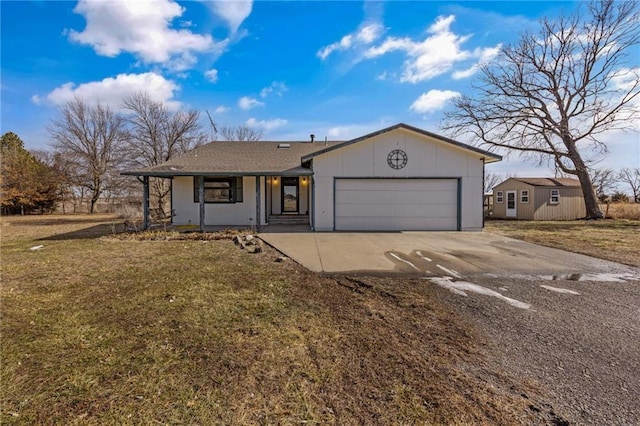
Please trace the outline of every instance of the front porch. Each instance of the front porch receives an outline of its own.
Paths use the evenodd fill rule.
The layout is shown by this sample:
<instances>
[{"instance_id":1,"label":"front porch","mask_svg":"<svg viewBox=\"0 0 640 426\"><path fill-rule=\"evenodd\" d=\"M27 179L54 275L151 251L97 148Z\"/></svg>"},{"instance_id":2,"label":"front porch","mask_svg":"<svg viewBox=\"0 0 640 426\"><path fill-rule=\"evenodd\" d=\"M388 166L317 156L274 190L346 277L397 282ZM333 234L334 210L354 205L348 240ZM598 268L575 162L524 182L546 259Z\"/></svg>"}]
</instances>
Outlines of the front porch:
<instances>
[{"instance_id":1,"label":"front porch","mask_svg":"<svg viewBox=\"0 0 640 426\"><path fill-rule=\"evenodd\" d=\"M266 210L270 223L272 218L277 221L280 220L287 220L286 216L299 217L301 220L304 216L307 219L305 223L309 224L310 198L310 184L311 176L267 176L266 179Z\"/></svg>"},{"instance_id":2,"label":"front porch","mask_svg":"<svg viewBox=\"0 0 640 426\"><path fill-rule=\"evenodd\" d=\"M263 175L245 176L216 174L212 175L171 176L171 211L176 213L171 221L173 225L189 227L196 225L201 232L205 232L210 227L249 227L259 232L261 228L270 224L279 225L304 225L311 229L311 219L309 213L311 209L311 175L288 176L284 175ZM144 229L149 228L149 176L144 176L142 180L144 191L143 207Z\"/></svg>"}]
</instances>

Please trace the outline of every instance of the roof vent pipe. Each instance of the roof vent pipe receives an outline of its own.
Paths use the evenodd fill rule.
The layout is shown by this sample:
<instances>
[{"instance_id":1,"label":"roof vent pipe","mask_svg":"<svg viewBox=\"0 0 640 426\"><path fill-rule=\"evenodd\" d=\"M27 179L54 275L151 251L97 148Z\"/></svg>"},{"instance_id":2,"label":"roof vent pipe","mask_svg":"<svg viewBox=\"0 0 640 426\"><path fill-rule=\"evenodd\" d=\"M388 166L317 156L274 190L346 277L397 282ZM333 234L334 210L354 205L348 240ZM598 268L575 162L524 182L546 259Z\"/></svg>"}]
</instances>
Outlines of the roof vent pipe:
<instances>
[{"instance_id":1,"label":"roof vent pipe","mask_svg":"<svg viewBox=\"0 0 640 426\"><path fill-rule=\"evenodd\" d=\"M312 134L310 135L311 143L312 143L314 142L315 136L316 135Z\"/></svg>"}]
</instances>

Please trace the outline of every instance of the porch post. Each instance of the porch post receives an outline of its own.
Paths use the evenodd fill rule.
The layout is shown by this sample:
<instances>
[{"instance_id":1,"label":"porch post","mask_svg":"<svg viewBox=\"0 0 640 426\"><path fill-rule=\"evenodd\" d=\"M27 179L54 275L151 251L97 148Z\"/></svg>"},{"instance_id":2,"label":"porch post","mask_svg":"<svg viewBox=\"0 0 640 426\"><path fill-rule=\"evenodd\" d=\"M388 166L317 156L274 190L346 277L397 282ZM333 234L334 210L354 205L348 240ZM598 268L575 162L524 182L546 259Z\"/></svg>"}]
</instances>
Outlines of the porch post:
<instances>
[{"instance_id":1,"label":"porch post","mask_svg":"<svg viewBox=\"0 0 640 426\"><path fill-rule=\"evenodd\" d=\"M143 180L143 230L147 230L149 227L149 177L144 175Z\"/></svg>"},{"instance_id":2,"label":"porch post","mask_svg":"<svg viewBox=\"0 0 640 426\"><path fill-rule=\"evenodd\" d=\"M260 233L261 227L261 193L260 176L256 176L256 231Z\"/></svg>"},{"instance_id":3,"label":"porch post","mask_svg":"<svg viewBox=\"0 0 640 426\"><path fill-rule=\"evenodd\" d=\"M199 222L200 232L205 233L205 211L204 188L204 176L198 176L199 211Z\"/></svg>"}]
</instances>

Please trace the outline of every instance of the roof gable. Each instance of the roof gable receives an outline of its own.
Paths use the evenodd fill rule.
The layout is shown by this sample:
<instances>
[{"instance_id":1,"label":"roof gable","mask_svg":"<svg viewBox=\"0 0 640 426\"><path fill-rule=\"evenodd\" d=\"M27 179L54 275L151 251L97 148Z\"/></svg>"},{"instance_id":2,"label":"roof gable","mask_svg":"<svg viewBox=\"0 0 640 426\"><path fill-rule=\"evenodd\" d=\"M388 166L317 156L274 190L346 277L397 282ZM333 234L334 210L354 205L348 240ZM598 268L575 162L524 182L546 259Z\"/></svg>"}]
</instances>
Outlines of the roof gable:
<instances>
[{"instance_id":1,"label":"roof gable","mask_svg":"<svg viewBox=\"0 0 640 426\"><path fill-rule=\"evenodd\" d=\"M308 154L302 157L303 162L308 161L317 156L355 144L398 129L402 129L435 139L440 142L447 144L487 157L485 161L489 163L503 160L501 156L451 139L425 130L402 123L397 124L386 128L348 141L342 142Z\"/></svg>"}]
</instances>

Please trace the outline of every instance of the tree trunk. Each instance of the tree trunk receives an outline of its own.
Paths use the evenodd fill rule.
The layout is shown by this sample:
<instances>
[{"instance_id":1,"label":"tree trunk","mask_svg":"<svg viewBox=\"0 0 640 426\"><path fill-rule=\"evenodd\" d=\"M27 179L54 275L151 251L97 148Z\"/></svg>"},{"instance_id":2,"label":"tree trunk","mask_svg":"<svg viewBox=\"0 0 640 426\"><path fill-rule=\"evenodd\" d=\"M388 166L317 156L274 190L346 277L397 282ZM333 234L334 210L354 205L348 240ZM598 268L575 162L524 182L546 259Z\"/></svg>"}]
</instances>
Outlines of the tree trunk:
<instances>
[{"instance_id":1,"label":"tree trunk","mask_svg":"<svg viewBox=\"0 0 640 426\"><path fill-rule=\"evenodd\" d=\"M599 207L598 200L587 169L583 167L577 168L577 176L580 182L583 193L586 211L586 219L603 219L604 217L603 213Z\"/></svg>"},{"instance_id":2,"label":"tree trunk","mask_svg":"<svg viewBox=\"0 0 640 426\"><path fill-rule=\"evenodd\" d=\"M92 196L90 205L90 209L89 213L92 214L94 213L96 205L100 196L100 192L98 191L94 191Z\"/></svg>"}]
</instances>

